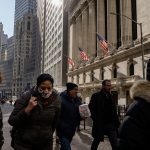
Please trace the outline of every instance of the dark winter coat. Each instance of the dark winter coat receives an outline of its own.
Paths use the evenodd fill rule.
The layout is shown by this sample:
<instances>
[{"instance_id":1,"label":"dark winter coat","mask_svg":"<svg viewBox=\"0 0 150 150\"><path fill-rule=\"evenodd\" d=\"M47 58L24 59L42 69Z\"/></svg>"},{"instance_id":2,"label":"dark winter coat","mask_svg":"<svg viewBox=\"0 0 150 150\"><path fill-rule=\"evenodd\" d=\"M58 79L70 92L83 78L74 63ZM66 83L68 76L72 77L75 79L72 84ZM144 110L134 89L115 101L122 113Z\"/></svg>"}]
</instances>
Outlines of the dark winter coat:
<instances>
[{"instance_id":1,"label":"dark winter coat","mask_svg":"<svg viewBox=\"0 0 150 150\"><path fill-rule=\"evenodd\" d=\"M3 121L1 107L0 109L0 150L1 150L1 148L4 142L3 133L2 129L3 127Z\"/></svg>"},{"instance_id":2,"label":"dark winter coat","mask_svg":"<svg viewBox=\"0 0 150 150\"><path fill-rule=\"evenodd\" d=\"M60 137L66 137L70 139L74 136L76 129L77 125L79 124L80 118L79 110L79 106L81 103L80 99L77 96L75 99L71 99L68 95L66 91L65 91L63 92L62 92L60 96L61 96L61 113L60 118L57 129L58 135Z\"/></svg>"},{"instance_id":3,"label":"dark winter coat","mask_svg":"<svg viewBox=\"0 0 150 150\"><path fill-rule=\"evenodd\" d=\"M149 150L150 148L150 82L144 81L137 81L133 86L130 91L131 98L135 99L134 100L134 102L130 105L125 118L119 129L119 135L120 141L118 150Z\"/></svg>"},{"instance_id":4,"label":"dark winter coat","mask_svg":"<svg viewBox=\"0 0 150 150\"><path fill-rule=\"evenodd\" d=\"M44 101L37 91L37 89L33 94L33 89L28 92L25 92L20 99L16 101L15 107L8 120L9 124L13 126L15 130L14 140L16 144L27 146L34 146L38 147L46 144L51 142L53 138L53 133L55 129L58 119L60 111L60 98L57 92L53 91L51 95L47 100L47 102L45 106ZM29 114L25 112L25 108L26 108L31 97L32 92L32 96L36 96L38 101L38 104Z\"/></svg>"},{"instance_id":5,"label":"dark winter coat","mask_svg":"<svg viewBox=\"0 0 150 150\"><path fill-rule=\"evenodd\" d=\"M91 116L93 121L92 134L93 138L97 138L103 140L104 138L104 127L105 123L103 122L108 118L105 118L104 113L105 109L104 104L107 98L105 93L101 90L102 91L93 94L90 101L89 106L89 108L91 112ZM111 94L109 92L109 98L111 110L110 118L111 116L111 121L110 123L114 124L114 125L117 129L119 125L119 120L117 114L116 108L114 103L113 102Z\"/></svg>"}]
</instances>

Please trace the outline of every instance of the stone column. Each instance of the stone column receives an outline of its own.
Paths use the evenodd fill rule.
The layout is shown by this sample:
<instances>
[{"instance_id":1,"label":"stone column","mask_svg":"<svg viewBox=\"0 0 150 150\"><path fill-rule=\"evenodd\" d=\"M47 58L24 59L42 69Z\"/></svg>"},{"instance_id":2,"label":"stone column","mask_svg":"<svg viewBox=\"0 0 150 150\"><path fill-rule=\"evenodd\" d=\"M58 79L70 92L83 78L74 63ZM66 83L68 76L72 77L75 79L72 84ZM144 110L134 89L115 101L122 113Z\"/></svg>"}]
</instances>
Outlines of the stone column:
<instances>
[{"instance_id":1,"label":"stone column","mask_svg":"<svg viewBox=\"0 0 150 150\"><path fill-rule=\"evenodd\" d=\"M90 75L90 82L94 82L94 74L95 74L93 70L91 70Z\"/></svg>"},{"instance_id":2,"label":"stone column","mask_svg":"<svg viewBox=\"0 0 150 150\"><path fill-rule=\"evenodd\" d=\"M80 63L81 59L79 53L78 47L81 47L82 49L82 25L81 27L82 23L82 19L81 12L79 16L77 16L76 21L77 25L76 23L76 43L77 41L76 45L76 49L75 50L77 54L77 62Z\"/></svg>"},{"instance_id":3,"label":"stone column","mask_svg":"<svg viewBox=\"0 0 150 150\"><path fill-rule=\"evenodd\" d=\"M117 17L116 15L111 15L110 12L112 12L116 13L116 0L111 0L109 1L108 2L108 22L107 26L108 32L107 31L108 35L107 41L112 45L112 48L115 48L117 44L117 19L116 21ZM111 52L111 48L110 46L110 50Z\"/></svg>"},{"instance_id":4,"label":"stone column","mask_svg":"<svg viewBox=\"0 0 150 150\"><path fill-rule=\"evenodd\" d=\"M70 48L69 55L75 62L76 64L77 59L76 44L76 20L74 16L71 21L70 30Z\"/></svg>"},{"instance_id":5,"label":"stone column","mask_svg":"<svg viewBox=\"0 0 150 150\"><path fill-rule=\"evenodd\" d=\"M87 53L88 45L88 8L84 8L86 7L84 3L84 7L83 5L81 10L82 12L82 46L86 53Z\"/></svg>"},{"instance_id":6,"label":"stone column","mask_svg":"<svg viewBox=\"0 0 150 150\"><path fill-rule=\"evenodd\" d=\"M105 1L106 0L97 0L97 33L103 36L104 38L105 36L105 3L104 5ZM101 49L98 41L97 44L97 52L99 53L97 53L99 57L102 57L103 56L103 52L102 47Z\"/></svg>"},{"instance_id":7,"label":"stone column","mask_svg":"<svg viewBox=\"0 0 150 150\"><path fill-rule=\"evenodd\" d=\"M122 28L121 33L122 44L123 48L125 45L125 47L132 42L132 21L122 16L121 19L121 30ZM122 1L121 2L121 11L122 15L124 15L130 18L132 18L131 5L131 0L124 0Z\"/></svg>"},{"instance_id":8,"label":"stone column","mask_svg":"<svg viewBox=\"0 0 150 150\"><path fill-rule=\"evenodd\" d=\"M89 4L89 23L88 38L88 54L90 57L94 57L93 56L96 51L96 21L95 6L95 1L90 1Z\"/></svg>"}]
</instances>

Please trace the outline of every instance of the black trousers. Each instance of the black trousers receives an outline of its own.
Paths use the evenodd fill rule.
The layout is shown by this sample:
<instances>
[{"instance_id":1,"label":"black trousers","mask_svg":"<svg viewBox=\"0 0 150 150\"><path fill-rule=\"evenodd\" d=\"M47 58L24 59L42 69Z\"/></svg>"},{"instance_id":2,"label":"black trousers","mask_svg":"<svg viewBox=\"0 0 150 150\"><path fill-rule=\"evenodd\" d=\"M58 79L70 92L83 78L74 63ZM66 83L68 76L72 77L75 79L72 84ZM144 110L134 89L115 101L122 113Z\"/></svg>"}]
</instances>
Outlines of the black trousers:
<instances>
[{"instance_id":1,"label":"black trousers","mask_svg":"<svg viewBox=\"0 0 150 150\"><path fill-rule=\"evenodd\" d=\"M104 126L104 134L108 136L112 149L113 150L117 150L117 133L116 129L113 124L108 124ZM94 138L91 146L91 150L97 150L98 147L100 143L101 139L98 138Z\"/></svg>"}]
</instances>

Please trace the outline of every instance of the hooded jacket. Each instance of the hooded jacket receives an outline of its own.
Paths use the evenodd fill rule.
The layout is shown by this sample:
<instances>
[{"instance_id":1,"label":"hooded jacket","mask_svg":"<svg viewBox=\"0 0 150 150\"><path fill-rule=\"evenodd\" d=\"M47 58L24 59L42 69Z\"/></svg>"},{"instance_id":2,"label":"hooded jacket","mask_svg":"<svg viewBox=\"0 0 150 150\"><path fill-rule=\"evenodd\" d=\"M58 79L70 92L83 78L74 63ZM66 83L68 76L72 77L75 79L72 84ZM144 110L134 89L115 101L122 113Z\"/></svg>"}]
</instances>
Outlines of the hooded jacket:
<instances>
[{"instance_id":1,"label":"hooded jacket","mask_svg":"<svg viewBox=\"0 0 150 150\"><path fill-rule=\"evenodd\" d=\"M16 101L15 107L10 116L8 121L10 125L11 125L15 128L14 139L15 143L25 146L34 146L38 147L51 142L53 138L53 133L55 129L58 120L60 109L60 100L59 96L57 92L53 90L51 95L47 100L47 105L45 106L43 102L44 102L43 98L41 97L37 91L36 89L34 92L32 88L30 91L24 93L21 98ZM29 114L25 112L25 108L26 108L31 97L31 94L33 97L33 95L37 97L38 104Z\"/></svg>"},{"instance_id":2,"label":"hooded jacket","mask_svg":"<svg viewBox=\"0 0 150 150\"><path fill-rule=\"evenodd\" d=\"M119 134L120 140L118 150L149 150L150 148L150 82L146 81L138 81L131 87L130 91L130 95L133 100L134 100L132 104L130 105L125 118L124 119L119 129Z\"/></svg>"}]
</instances>

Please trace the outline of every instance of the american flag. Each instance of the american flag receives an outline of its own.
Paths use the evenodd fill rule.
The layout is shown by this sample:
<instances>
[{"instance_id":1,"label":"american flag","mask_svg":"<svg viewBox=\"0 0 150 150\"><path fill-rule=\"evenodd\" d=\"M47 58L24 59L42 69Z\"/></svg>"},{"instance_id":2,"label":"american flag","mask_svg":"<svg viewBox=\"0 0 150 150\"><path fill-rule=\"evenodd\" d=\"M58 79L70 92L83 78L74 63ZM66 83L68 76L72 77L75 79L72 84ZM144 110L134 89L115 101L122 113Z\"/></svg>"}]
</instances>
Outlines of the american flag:
<instances>
[{"instance_id":1,"label":"american flag","mask_svg":"<svg viewBox=\"0 0 150 150\"><path fill-rule=\"evenodd\" d=\"M69 57L68 58L68 64L70 64L73 68L75 65L75 64L73 60Z\"/></svg>"},{"instance_id":2,"label":"american flag","mask_svg":"<svg viewBox=\"0 0 150 150\"><path fill-rule=\"evenodd\" d=\"M100 35L98 34L96 34L101 47L102 47L104 54L105 57L109 51L108 45L104 38Z\"/></svg>"},{"instance_id":3,"label":"american flag","mask_svg":"<svg viewBox=\"0 0 150 150\"><path fill-rule=\"evenodd\" d=\"M78 47L80 52L80 56L82 60L87 61L89 60L89 58L82 48Z\"/></svg>"}]
</instances>

